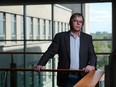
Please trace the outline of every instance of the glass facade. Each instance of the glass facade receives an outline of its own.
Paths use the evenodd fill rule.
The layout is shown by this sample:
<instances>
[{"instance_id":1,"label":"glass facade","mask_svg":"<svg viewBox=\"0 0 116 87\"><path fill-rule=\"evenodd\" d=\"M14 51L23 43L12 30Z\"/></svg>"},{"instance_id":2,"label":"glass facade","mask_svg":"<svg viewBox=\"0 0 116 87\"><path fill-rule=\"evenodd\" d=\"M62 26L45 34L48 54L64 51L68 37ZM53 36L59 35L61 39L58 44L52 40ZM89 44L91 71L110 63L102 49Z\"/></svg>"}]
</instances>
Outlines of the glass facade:
<instances>
[{"instance_id":1,"label":"glass facade","mask_svg":"<svg viewBox=\"0 0 116 87\"><path fill-rule=\"evenodd\" d=\"M84 4L54 4L52 10L52 5L50 4L46 4L44 5L27 5L25 9L26 9L26 15L24 15L23 10L23 6L15 6L17 7L11 6L0 6L0 52L18 52L20 53L12 54L14 53L8 54L0 54L1 55L0 62L0 68L11 68L12 63L16 64L15 68L27 68L29 69L36 65L43 54L46 51L52 40L54 35L59 32L66 31L70 30L69 23L69 19L72 13L77 12L83 12L84 10L84 16L86 19L90 17L90 15L85 15L89 13L90 9ZM89 22L85 22L85 25L83 31L91 34L93 38L93 43L95 47L95 51L97 55L98 60L97 58L98 66L97 64L98 69L99 69L103 70L105 65L109 64L109 55L112 50L112 33L106 32L96 31L98 32L90 32L92 31L88 29L91 25L92 24L88 21ZM48 72L43 72L37 73L39 72L28 71L24 72L22 71L18 71L16 77L17 87L57 87L56 84L56 79L57 75L56 73ZM2 71L1 73L0 71L0 87L2 87L6 85L5 87L11 87L10 76L11 76L9 72ZM46 68L48 69L57 68L57 60L58 56L56 54L55 56L55 60L49 60L45 67ZM100 84L100 87L104 86ZM21 9L19 10L17 12L17 9ZM85 7L87 8L85 10L84 6ZM15 42L16 43L11 43L11 42ZM24 52L24 54L22 53L20 52ZM88 24L90 25L86 25L86 24ZM25 16L25 21L24 19ZM54 74L54 79L53 77Z\"/></svg>"}]
</instances>

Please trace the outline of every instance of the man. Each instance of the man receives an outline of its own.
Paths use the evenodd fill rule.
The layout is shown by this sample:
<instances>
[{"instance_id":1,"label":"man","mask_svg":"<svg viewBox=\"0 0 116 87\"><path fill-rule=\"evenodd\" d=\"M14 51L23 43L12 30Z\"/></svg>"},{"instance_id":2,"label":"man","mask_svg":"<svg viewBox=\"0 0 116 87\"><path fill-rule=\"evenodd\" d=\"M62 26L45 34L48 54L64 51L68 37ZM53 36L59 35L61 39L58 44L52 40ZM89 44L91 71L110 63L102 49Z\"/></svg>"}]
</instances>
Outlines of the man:
<instances>
[{"instance_id":1,"label":"man","mask_svg":"<svg viewBox=\"0 0 116 87\"><path fill-rule=\"evenodd\" d=\"M95 54L94 49L92 42L92 36L88 35L81 31L84 24L84 18L82 14L80 13L73 13L71 17L69 22L70 26L70 30L67 32L63 32L56 34L51 44L48 49L43 55L40 60L37 66L34 67L34 69L40 71L44 65L48 62L49 59L54 57L55 54L58 54L59 57L58 62L58 69L66 69L75 70L82 69L86 72L88 72L96 69L96 63L97 59ZM72 87L79 79L80 81L80 74L76 73L60 72L58 72L57 75L57 83L58 87Z\"/></svg>"}]
</instances>

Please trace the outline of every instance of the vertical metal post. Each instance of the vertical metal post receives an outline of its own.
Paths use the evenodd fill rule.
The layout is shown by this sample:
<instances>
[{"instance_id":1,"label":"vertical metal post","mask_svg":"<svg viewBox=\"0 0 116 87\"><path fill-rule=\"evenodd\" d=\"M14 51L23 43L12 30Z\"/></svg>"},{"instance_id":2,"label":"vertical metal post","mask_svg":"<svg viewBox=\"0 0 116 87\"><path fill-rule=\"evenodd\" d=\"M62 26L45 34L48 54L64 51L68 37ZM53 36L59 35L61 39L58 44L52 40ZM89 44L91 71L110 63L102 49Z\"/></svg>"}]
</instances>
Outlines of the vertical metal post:
<instances>
[{"instance_id":1,"label":"vertical metal post","mask_svg":"<svg viewBox=\"0 0 116 87\"><path fill-rule=\"evenodd\" d=\"M10 71L10 87L17 87L17 71ZM10 68L16 68L16 63L14 63L13 56L13 54L11 54L11 61Z\"/></svg>"},{"instance_id":2,"label":"vertical metal post","mask_svg":"<svg viewBox=\"0 0 116 87\"><path fill-rule=\"evenodd\" d=\"M116 52L116 38L115 40L116 34L116 28L115 30L116 26L116 15L115 17L116 13L116 10L115 12L116 7L116 3L115 5L114 1L112 1L112 41L113 39L112 44L112 50L115 51L115 54ZM111 78L110 83L110 87L116 87L116 70L115 66L116 66L116 53L115 55L115 56L113 56L111 57L110 68L110 80Z\"/></svg>"},{"instance_id":3,"label":"vertical metal post","mask_svg":"<svg viewBox=\"0 0 116 87\"><path fill-rule=\"evenodd\" d=\"M24 34L24 42L23 40L24 44L24 69L26 67L26 63L25 65L26 59L25 60L26 56L25 54L26 50L26 0L24 0L23 11L23 18L24 24L23 28ZM26 87L26 75L24 71L24 87Z\"/></svg>"},{"instance_id":4,"label":"vertical metal post","mask_svg":"<svg viewBox=\"0 0 116 87\"><path fill-rule=\"evenodd\" d=\"M54 36L54 4L50 4L52 5L52 40ZM56 86L55 85L54 83L55 83L54 79L55 81L55 74L56 73L52 72L52 87ZM54 69L55 68L54 65L54 61L55 61L53 57L52 62L52 68Z\"/></svg>"},{"instance_id":5,"label":"vertical metal post","mask_svg":"<svg viewBox=\"0 0 116 87\"><path fill-rule=\"evenodd\" d=\"M7 78L8 72L6 71L5 70L3 82L3 87L7 87Z\"/></svg>"}]
</instances>

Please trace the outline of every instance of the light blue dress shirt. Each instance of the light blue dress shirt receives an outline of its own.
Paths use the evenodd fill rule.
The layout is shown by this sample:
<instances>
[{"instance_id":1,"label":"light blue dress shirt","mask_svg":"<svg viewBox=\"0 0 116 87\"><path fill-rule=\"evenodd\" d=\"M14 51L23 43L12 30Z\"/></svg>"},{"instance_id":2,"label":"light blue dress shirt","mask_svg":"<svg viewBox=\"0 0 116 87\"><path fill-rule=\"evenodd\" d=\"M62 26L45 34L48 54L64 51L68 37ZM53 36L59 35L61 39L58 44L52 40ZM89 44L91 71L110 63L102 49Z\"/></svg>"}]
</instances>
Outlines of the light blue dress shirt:
<instances>
[{"instance_id":1,"label":"light blue dress shirt","mask_svg":"<svg viewBox=\"0 0 116 87\"><path fill-rule=\"evenodd\" d=\"M79 56L80 42L80 34L76 37L75 38L72 32L71 31L70 38L70 69L73 70L78 70L79 68Z\"/></svg>"}]
</instances>

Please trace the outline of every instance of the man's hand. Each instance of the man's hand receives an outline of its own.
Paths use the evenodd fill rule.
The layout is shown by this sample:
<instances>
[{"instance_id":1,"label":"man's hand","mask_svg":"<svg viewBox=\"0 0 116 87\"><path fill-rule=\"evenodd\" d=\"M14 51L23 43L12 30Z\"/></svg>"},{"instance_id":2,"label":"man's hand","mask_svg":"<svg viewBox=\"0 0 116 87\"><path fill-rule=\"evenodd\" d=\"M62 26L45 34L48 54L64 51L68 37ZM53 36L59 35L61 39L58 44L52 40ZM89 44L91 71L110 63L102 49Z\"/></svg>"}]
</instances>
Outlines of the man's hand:
<instances>
[{"instance_id":1,"label":"man's hand","mask_svg":"<svg viewBox=\"0 0 116 87\"><path fill-rule=\"evenodd\" d=\"M86 72L89 72L96 69L94 68L96 67L89 65L88 65L84 68L82 69Z\"/></svg>"},{"instance_id":2,"label":"man's hand","mask_svg":"<svg viewBox=\"0 0 116 87\"><path fill-rule=\"evenodd\" d=\"M36 71L40 71L43 67L42 65L38 65L32 68Z\"/></svg>"}]
</instances>

